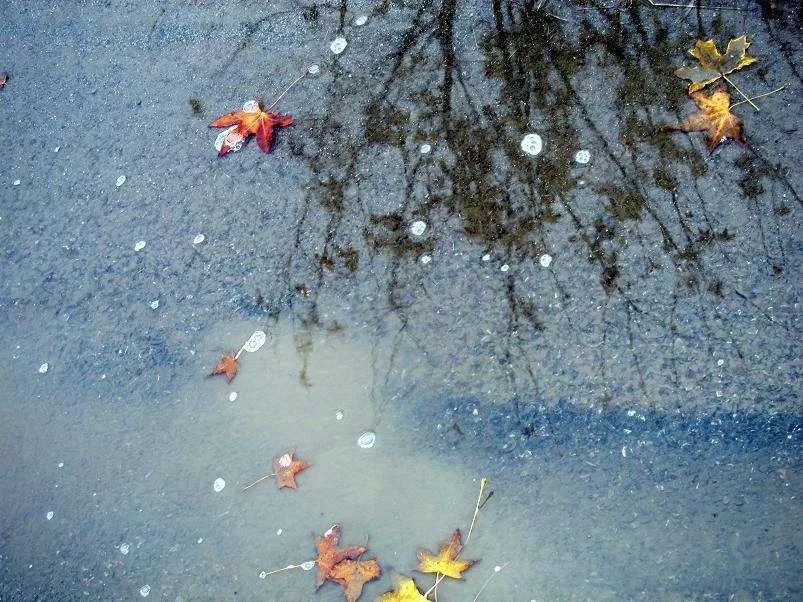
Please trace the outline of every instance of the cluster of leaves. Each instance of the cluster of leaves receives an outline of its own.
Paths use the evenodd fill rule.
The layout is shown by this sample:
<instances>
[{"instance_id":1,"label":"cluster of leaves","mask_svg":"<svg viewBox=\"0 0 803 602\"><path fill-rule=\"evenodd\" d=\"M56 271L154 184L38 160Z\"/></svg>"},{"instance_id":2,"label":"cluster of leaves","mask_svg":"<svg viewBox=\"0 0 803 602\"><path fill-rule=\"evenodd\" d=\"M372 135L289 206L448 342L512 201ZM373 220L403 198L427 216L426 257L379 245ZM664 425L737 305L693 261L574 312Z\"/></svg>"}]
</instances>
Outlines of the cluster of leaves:
<instances>
[{"instance_id":1,"label":"cluster of leaves","mask_svg":"<svg viewBox=\"0 0 803 602\"><path fill-rule=\"evenodd\" d=\"M729 41L724 54L719 53L714 40L697 40L694 47L688 53L698 60L698 64L691 67L684 66L675 71L677 76L690 81L687 91L698 107L698 111L685 117L678 125L667 126L667 130L680 130L685 132L706 131L706 145L709 151L713 151L718 145L728 139L744 142L742 126L742 120L731 112L731 95L724 86L719 85L708 95L704 90L708 85L721 80L729 82L728 74L741 69L757 61L757 57L748 55L747 50L750 44L744 35Z\"/></svg>"}]
</instances>

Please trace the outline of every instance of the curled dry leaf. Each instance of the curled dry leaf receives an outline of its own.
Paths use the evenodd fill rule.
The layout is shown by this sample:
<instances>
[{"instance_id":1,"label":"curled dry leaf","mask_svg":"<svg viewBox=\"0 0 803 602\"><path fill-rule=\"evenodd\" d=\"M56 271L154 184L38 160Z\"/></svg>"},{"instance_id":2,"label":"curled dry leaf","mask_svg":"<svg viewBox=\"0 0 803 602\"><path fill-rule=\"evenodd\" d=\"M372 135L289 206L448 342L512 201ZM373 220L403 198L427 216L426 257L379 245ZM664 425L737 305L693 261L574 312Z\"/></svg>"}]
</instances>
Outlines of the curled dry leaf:
<instances>
[{"instance_id":1,"label":"curled dry leaf","mask_svg":"<svg viewBox=\"0 0 803 602\"><path fill-rule=\"evenodd\" d=\"M279 489L286 487L293 489L297 488L295 477L296 474L309 467L311 464L304 460L295 459L295 450L291 450L286 453L278 457L274 458L272 465L273 470L276 476L276 484Z\"/></svg>"},{"instance_id":2,"label":"curled dry leaf","mask_svg":"<svg viewBox=\"0 0 803 602\"><path fill-rule=\"evenodd\" d=\"M729 41L724 54L720 54L713 40L697 40L694 47L688 53L699 61L698 65L691 67L681 67L675 71L677 76L691 81L688 91L690 95L723 76L756 62L758 57L747 55L746 51L750 44L744 35Z\"/></svg>"},{"instance_id":3,"label":"curled dry leaf","mask_svg":"<svg viewBox=\"0 0 803 602\"><path fill-rule=\"evenodd\" d=\"M367 548L360 546L348 546L342 549L337 547L341 532L341 528L339 524L334 524L321 536L315 535L315 544L318 555L316 559L317 570L316 579L316 588L319 588L329 576L335 566L345 560L357 560L361 554L365 552Z\"/></svg>"},{"instance_id":4,"label":"curled dry leaf","mask_svg":"<svg viewBox=\"0 0 803 602\"><path fill-rule=\"evenodd\" d=\"M666 130L679 130L687 132L696 131L707 131L706 145L709 151L713 151L719 144L729 138L743 143L742 119L730 112L730 95L723 87L719 87L708 96L703 92L696 92L691 96L700 109L699 111L687 116L677 126L666 126Z\"/></svg>"},{"instance_id":5,"label":"curled dry leaf","mask_svg":"<svg viewBox=\"0 0 803 602\"><path fill-rule=\"evenodd\" d=\"M394 588L378 597L376 602L430 602L419 590L413 579L402 575L395 575L393 579Z\"/></svg>"},{"instance_id":6,"label":"curled dry leaf","mask_svg":"<svg viewBox=\"0 0 803 602\"><path fill-rule=\"evenodd\" d=\"M449 540L441 544L438 555L437 556L426 550L422 550L418 552L419 565L417 570L426 573L440 573L453 578L458 579L462 578L462 572L471 567L476 561L470 561L457 558L462 548L461 534L458 528L452 535Z\"/></svg>"},{"instance_id":7,"label":"curled dry leaf","mask_svg":"<svg viewBox=\"0 0 803 602\"><path fill-rule=\"evenodd\" d=\"M341 584L345 597L348 602L355 602L361 595L364 584L372 580L379 578L381 574L381 569L376 559L364 560L352 560L348 559L342 561L333 567L328 578Z\"/></svg>"},{"instance_id":8,"label":"curled dry leaf","mask_svg":"<svg viewBox=\"0 0 803 602\"><path fill-rule=\"evenodd\" d=\"M223 142L219 152L219 156L227 154L235 145L235 141L238 143L246 139L251 135L256 135L258 144L265 154L270 152L274 128L290 126L293 122L293 116L276 112L267 112L262 109L262 105L258 104L254 110L245 110L230 112L219 117L210 123L210 127L227 127L236 126Z\"/></svg>"},{"instance_id":9,"label":"curled dry leaf","mask_svg":"<svg viewBox=\"0 0 803 602\"><path fill-rule=\"evenodd\" d=\"M221 374L226 374L227 382L231 382L236 375L238 370L238 363L234 352L226 352L222 354L221 358L209 376L213 376Z\"/></svg>"}]
</instances>

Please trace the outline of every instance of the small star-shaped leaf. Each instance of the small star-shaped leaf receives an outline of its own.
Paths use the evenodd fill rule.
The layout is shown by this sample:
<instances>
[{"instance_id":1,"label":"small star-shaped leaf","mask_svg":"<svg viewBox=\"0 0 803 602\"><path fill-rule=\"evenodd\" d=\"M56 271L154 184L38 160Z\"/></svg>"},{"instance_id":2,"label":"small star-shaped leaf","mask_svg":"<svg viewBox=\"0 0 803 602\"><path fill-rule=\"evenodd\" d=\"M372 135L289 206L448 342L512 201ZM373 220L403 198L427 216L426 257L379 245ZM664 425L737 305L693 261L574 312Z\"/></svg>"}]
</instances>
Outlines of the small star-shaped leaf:
<instances>
[{"instance_id":1,"label":"small star-shaped leaf","mask_svg":"<svg viewBox=\"0 0 803 602\"><path fill-rule=\"evenodd\" d=\"M361 554L365 552L367 548L360 546L348 546L342 549L337 548L341 532L341 528L339 524L334 524L321 536L315 535L315 544L318 555L316 559L317 570L316 579L316 588L319 588L329 576L335 566L345 560L357 560Z\"/></svg>"},{"instance_id":2,"label":"small star-shaped leaf","mask_svg":"<svg viewBox=\"0 0 803 602\"><path fill-rule=\"evenodd\" d=\"M691 81L688 91L690 95L723 76L756 62L758 57L747 55L746 51L750 44L744 35L729 41L724 54L720 54L713 40L697 40L694 47L689 50L689 54L699 60L699 65L692 67L681 67L674 72L677 76Z\"/></svg>"},{"instance_id":3,"label":"small star-shaped leaf","mask_svg":"<svg viewBox=\"0 0 803 602\"><path fill-rule=\"evenodd\" d=\"M462 572L472 566L476 561L461 560L457 558L462 548L460 531L459 529L454 532L449 540L441 544L438 555L437 556L426 550L422 550L418 552L419 565L417 570L426 573L440 573L453 578L458 579L462 578Z\"/></svg>"},{"instance_id":4,"label":"small star-shaped leaf","mask_svg":"<svg viewBox=\"0 0 803 602\"><path fill-rule=\"evenodd\" d=\"M308 461L295 459L295 450L291 450L286 453L273 459L272 466L274 472L276 476L275 482L279 489L286 487L296 490L297 486L295 479L295 475L311 465Z\"/></svg>"},{"instance_id":5,"label":"small star-shaped leaf","mask_svg":"<svg viewBox=\"0 0 803 602\"><path fill-rule=\"evenodd\" d=\"M236 375L238 370L238 363L234 353L226 352L222 354L221 359L220 359L209 376L213 376L221 374L226 374L227 382L231 382Z\"/></svg>"},{"instance_id":6,"label":"small star-shaped leaf","mask_svg":"<svg viewBox=\"0 0 803 602\"><path fill-rule=\"evenodd\" d=\"M264 111L260 103L250 100L246 106L247 110L235 111L222 115L210 123L210 127L224 127L237 126L224 139L219 152L219 157L226 154L241 143L251 135L256 135L258 144L265 154L270 152L274 128L290 126L293 122L293 116L286 114Z\"/></svg>"}]
</instances>

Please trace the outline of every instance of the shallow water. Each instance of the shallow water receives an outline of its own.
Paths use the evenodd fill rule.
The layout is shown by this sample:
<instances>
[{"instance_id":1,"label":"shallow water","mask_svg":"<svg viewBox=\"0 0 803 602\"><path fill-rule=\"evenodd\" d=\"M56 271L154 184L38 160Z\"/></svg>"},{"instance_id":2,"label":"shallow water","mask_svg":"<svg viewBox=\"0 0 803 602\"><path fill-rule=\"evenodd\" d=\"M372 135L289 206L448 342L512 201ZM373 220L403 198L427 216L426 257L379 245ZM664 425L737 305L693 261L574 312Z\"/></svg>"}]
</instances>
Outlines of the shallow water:
<instances>
[{"instance_id":1,"label":"shallow water","mask_svg":"<svg viewBox=\"0 0 803 602\"><path fill-rule=\"evenodd\" d=\"M471 600L491 576L479 599L794 599L800 596L799 214L799 15L768 2L703 3L698 11L630 2L445 2L439 3L248 3L213 7L194 3L2 3L0 67L12 76L0 93L0 138L6 150L0 169L0 348L1 402L0 599L138 599L145 584L150 599L342 600L335 583L314 591L313 575L297 569L260 578L261 572L314 558L313 535L342 522L344 544L367 544L385 573L362 594L368 600L389 588L393 571L414 575L423 591L433 579L412 572L418 548L434 549L457 527L467 533L482 476L491 490L464 554L481 560L460 583L443 583L439 600ZM708 154L701 135L662 132L693 108L674 73L696 38L724 41L747 31L759 62L732 77L754 96L787 84L779 93L733 108L744 121L746 144L728 143ZM208 121L256 96L271 100L313 62L321 69L289 91L276 108L294 115L295 125L278 130L272 154L264 155L253 141L228 157L217 158ZM241 487L269 471L271 458L292 448L314 465L298 476L298 491L278 490L270 480L242 493ZM269 333L264 348L244 355L235 381L205 378L222 352L238 349L257 328ZM528 132L542 137L541 154L528 157L519 145ZM328 44L340 34L349 41L344 53L333 56ZM375 431L376 446L360 450L357 437ZM590 150L589 164L573 160L579 149Z\"/></svg>"}]
</instances>

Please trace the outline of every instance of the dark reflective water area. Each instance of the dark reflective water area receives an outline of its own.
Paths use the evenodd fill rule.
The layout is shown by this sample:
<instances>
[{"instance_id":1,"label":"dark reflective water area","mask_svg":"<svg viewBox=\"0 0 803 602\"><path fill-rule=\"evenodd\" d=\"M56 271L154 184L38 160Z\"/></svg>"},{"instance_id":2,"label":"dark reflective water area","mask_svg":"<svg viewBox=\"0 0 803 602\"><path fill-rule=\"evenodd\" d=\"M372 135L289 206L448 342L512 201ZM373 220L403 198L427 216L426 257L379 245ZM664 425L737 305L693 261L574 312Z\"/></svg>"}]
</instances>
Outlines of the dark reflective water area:
<instances>
[{"instance_id":1,"label":"dark reflective water area","mask_svg":"<svg viewBox=\"0 0 803 602\"><path fill-rule=\"evenodd\" d=\"M433 580L412 572L418 547L434 548L456 525L467 531L480 477L489 476L494 494L484 507L466 555L483 561L439 594L439 600L471 600L493 574L479 599L795 599L800 596L800 179L801 12L793 3L767 2L536 1L140 3L2 2L0 69L10 76L0 93L0 309L2 469L7 487L0 494L0 596L4 599L139 599L144 584L151 599L342 600L332 583L315 593L310 574L293 571L259 579L260 571L310 559L316 534L338 520L351 541L369 541L385 572L360 598L371 599L390 588L393 571L415 576L424 592ZM729 141L709 152L703 134L667 130L696 109L675 69L695 62L688 52L697 40L714 39L719 49L745 33L757 62L727 75L733 113L743 120L745 143ZM275 107L294 116L294 125L276 130L273 151L265 155L253 140L221 159L210 121L254 98L267 105L312 65L316 66ZM298 491L239 491L277 453L292 446L314 463ZM269 335L265 348L245 355L234 382L206 378L222 352L236 349L258 328ZM364 430L376 433L376 447L361 450L355 442ZM539 153L526 153L533 133L542 141ZM340 54L329 47L340 36L348 43ZM229 483L222 492L211 490L218 476Z\"/></svg>"}]
</instances>

